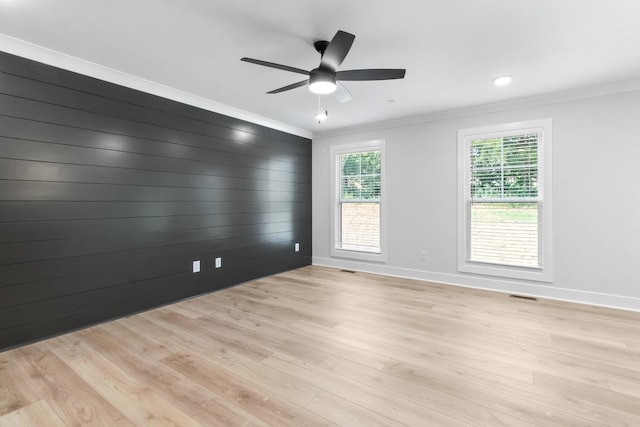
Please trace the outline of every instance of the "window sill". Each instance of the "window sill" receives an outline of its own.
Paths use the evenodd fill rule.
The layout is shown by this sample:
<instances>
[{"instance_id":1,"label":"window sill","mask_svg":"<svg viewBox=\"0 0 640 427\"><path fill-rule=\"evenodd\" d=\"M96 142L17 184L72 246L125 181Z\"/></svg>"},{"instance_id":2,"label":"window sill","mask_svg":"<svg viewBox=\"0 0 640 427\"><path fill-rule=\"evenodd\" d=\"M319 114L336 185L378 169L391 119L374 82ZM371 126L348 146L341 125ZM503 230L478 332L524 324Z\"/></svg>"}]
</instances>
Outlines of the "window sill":
<instances>
[{"instance_id":1,"label":"window sill","mask_svg":"<svg viewBox=\"0 0 640 427\"><path fill-rule=\"evenodd\" d=\"M342 258L369 261L384 263L387 261L385 253L375 253L358 251L350 250L337 249L333 248L331 252L331 256L337 258Z\"/></svg>"},{"instance_id":2,"label":"window sill","mask_svg":"<svg viewBox=\"0 0 640 427\"><path fill-rule=\"evenodd\" d=\"M506 278L545 282L549 283L553 281L551 271L549 268L543 269L516 267L468 262L464 262L457 267L460 272L492 276Z\"/></svg>"}]
</instances>

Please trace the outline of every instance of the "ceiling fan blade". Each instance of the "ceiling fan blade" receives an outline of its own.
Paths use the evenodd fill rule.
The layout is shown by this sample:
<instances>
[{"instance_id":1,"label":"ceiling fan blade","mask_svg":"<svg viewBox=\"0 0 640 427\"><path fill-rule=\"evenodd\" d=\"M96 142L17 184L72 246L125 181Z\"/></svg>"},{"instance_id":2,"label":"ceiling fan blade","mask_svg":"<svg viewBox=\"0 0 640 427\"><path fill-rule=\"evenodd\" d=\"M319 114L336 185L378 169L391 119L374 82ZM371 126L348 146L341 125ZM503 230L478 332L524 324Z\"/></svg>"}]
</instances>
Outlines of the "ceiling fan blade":
<instances>
[{"instance_id":1,"label":"ceiling fan blade","mask_svg":"<svg viewBox=\"0 0 640 427\"><path fill-rule=\"evenodd\" d=\"M294 67L279 64L261 60L250 58L245 57L241 58L241 62L242 61L264 66L292 72L309 76L310 72L305 70Z\"/></svg>"},{"instance_id":2,"label":"ceiling fan blade","mask_svg":"<svg viewBox=\"0 0 640 427\"><path fill-rule=\"evenodd\" d=\"M345 86L339 82L337 82L337 87L335 93L334 91L334 96L339 102L344 103L345 103L352 100L352 96L351 94Z\"/></svg>"},{"instance_id":3,"label":"ceiling fan blade","mask_svg":"<svg viewBox=\"0 0 640 427\"><path fill-rule=\"evenodd\" d=\"M274 94L279 93L290 90L307 85L309 81L308 79L283 87L267 92L267 94Z\"/></svg>"},{"instance_id":4,"label":"ceiling fan blade","mask_svg":"<svg viewBox=\"0 0 640 427\"><path fill-rule=\"evenodd\" d=\"M361 81L382 80L401 79L405 77L406 69L362 69L358 70L348 70L336 72L336 79L342 81Z\"/></svg>"},{"instance_id":5,"label":"ceiling fan blade","mask_svg":"<svg viewBox=\"0 0 640 427\"><path fill-rule=\"evenodd\" d=\"M321 62L321 67L330 69L330 70L335 71L341 65L348 53L356 37L352 34L339 30L335 35L324 52Z\"/></svg>"}]
</instances>

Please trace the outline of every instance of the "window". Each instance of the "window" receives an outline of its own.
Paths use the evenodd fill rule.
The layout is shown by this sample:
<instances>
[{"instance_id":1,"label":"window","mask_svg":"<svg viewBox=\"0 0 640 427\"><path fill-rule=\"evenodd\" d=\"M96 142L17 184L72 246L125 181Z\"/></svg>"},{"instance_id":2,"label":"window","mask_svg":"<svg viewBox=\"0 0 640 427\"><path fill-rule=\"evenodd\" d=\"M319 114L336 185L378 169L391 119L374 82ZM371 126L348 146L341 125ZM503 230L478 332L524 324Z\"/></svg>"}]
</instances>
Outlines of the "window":
<instances>
[{"instance_id":1,"label":"window","mask_svg":"<svg viewBox=\"0 0 640 427\"><path fill-rule=\"evenodd\" d=\"M460 178L459 191L459 256L458 265L460 271L531 280L551 281L551 241L551 120L542 120L458 131L459 169Z\"/></svg>"},{"instance_id":2,"label":"window","mask_svg":"<svg viewBox=\"0 0 640 427\"><path fill-rule=\"evenodd\" d=\"M384 218L383 200L384 194L384 141L371 141L366 143L335 146L331 148L332 168L332 186L333 190L332 205L332 256L378 261L385 261L384 244L385 239L383 222Z\"/></svg>"}]
</instances>

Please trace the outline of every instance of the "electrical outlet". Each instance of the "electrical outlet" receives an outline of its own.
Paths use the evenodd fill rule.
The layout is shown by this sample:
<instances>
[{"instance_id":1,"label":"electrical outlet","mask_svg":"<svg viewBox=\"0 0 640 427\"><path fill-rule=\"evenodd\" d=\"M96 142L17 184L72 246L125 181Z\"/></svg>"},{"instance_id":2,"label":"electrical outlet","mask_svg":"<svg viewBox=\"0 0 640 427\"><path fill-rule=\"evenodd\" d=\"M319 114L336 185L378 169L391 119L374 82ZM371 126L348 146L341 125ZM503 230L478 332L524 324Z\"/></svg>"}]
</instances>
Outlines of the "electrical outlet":
<instances>
[{"instance_id":1,"label":"electrical outlet","mask_svg":"<svg viewBox=\"0 0 640 427\"><path fill-rule=\"evenodd\" d=\"M216 257L215 260L215 266L216 270L217 268L221 268L222 264L222 262L221 257Z\"/></svg>"},{"instance_id":2,"label":"electrical outlet","mask_svg":"<svg viewBox=\"0 0 640 427\"><path fill-rule=\"evenodd\" d=\"M426 250L422 250L420 253L420 260L423 261L427 261L428 259L428 252Z\"/></svg>"},{"instance_id":3,"label":"electrical outlet","mask_svg":"<svg viewBox=\"0 0 640 427\"><path fill-rule=\"evenodd\" d=\"M192 271L193 273L197 273L200 272L200 260L194 260L192 264Z\"/></svg>"},{"instance_id":4,"label":"electrical outlet","mask_svg":"<svg viewBox=\"0 0 640 427\"><path fill-rule=\"evenodd\" d=\"M299 252L300 248L300 244L299 243L295 243L294 248L295 252Z\"/></svg>"}]
</instances>

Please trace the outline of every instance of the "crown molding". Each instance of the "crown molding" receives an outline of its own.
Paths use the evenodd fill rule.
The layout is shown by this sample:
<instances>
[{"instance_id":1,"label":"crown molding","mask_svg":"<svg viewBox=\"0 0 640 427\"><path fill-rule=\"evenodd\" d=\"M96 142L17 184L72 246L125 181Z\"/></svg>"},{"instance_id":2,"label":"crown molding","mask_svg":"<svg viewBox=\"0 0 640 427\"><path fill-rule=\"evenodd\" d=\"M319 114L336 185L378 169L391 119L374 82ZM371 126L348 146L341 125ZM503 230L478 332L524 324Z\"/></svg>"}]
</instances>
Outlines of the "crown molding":
<instances>
[{"instance_id":1,"label":"crown molding","mask_svg":"<svg viewBox=\"0 0 640 427\"><path fill-rule=\"evenodd\" d=\"M70 71L172 100L249 122L306 138L312 138L312 131L300 128L218 102L120 71L54 50L9 36L0 33L0 51L18 56Z\"/></svg>"},{"instance_id":2,"label":"crown molding","mask_svg":"<svg viewBox=\"0 0 640 427\"><path fill-rule=\"evenodd\" d=\"M458 118L525 108L529 108L577 100L628 92L640 91L640 78L633 79L563 91L505 101L433 112L383 121L374 122L323 131L317 131L313 133L313 139L319 139L394 128L421 124Z\"/></svg>"}]
</instances>

